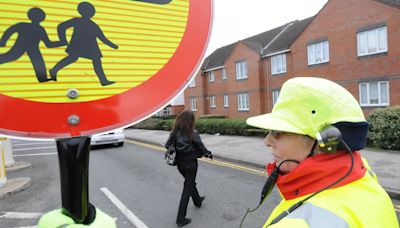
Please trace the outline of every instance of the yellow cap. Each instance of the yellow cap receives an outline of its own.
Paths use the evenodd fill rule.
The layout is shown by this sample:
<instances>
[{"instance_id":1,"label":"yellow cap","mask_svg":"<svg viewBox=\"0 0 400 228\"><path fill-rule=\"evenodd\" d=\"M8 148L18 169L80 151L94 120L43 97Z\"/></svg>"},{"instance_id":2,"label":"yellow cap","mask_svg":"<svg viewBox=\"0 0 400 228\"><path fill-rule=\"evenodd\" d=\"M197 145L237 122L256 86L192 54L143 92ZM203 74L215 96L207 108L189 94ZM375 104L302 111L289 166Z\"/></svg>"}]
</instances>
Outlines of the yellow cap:
<instances>
[{"instance_id":1,"label":"yellow cap","mask_svg":"<svg viewBox=\"0 0 400 228\"><path fill-rule=\"evenodd\" d=\"M284 83L281 89L279 97L271 113L248 118L246 122L249 125L265 129L282 131L306 135L316 138L318 132L328 125L340 122L366 122L363 113L358 103L351 93L338 84L326 79L310 77L297 77L289 80Z\"/></svg>"}]
</instances>

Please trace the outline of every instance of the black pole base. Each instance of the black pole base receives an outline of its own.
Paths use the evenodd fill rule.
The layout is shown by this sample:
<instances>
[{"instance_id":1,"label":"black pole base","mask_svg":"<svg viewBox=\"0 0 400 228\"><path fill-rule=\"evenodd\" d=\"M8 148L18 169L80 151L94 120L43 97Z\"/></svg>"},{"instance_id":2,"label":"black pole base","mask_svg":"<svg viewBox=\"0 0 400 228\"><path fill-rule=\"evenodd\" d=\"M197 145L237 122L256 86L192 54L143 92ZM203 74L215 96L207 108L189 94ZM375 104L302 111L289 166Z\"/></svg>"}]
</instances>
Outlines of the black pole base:
<instances>
[{"instance_id":1,"label":"black pole base","mask_svg":"<svg viewBox=\"0 0 400 228\"><path fill-rule=\"evenodd\" d=\"M89 203L88 183L89 169L90 138L91 137L76 137L74 138L56 139L59 161L62 202L63 213L70 217L78 224L89 224L93 222L96 215L95 207Z\"/></svg>"}]
</instances>

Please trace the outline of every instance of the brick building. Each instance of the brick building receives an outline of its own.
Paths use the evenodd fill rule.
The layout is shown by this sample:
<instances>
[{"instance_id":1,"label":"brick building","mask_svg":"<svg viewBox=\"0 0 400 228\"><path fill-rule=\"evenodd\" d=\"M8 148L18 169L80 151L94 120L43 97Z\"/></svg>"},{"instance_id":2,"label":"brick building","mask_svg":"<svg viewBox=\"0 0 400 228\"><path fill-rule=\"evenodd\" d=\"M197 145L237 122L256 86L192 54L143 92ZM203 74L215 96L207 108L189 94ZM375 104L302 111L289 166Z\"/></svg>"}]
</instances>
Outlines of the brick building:
<instances>
[{"instance_id":1,"label":"brick building","mask_svg":"<svg viewBox=\"0 0 400 228\"><path fill-rule=\"evenodd\" d=\"M400 41L400 0L329 0L316 16L299 21L294 21L265 32L220 48L207 57L194 81L185 91L185 107L195 110L196 116L211 115L223 115L229 118L245 118L271 111L274 103L278 97L281 85L290 78L300 76L310 76L327 78L340 84L350 91L358 101L366 114L378 107L386 107L400 104Z\"/></svg>"}]
</instances>

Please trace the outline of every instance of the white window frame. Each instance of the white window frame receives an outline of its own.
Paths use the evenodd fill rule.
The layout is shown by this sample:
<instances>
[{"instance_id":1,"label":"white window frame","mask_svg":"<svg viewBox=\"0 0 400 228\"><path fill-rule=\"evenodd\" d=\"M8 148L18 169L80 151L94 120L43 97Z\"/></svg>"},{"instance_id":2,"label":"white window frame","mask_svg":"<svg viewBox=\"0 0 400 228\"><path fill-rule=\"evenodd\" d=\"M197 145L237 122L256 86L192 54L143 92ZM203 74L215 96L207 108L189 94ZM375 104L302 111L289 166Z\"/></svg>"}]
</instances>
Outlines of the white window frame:
<instances>
[{"instance_id":1,"label":"white window frame","mask_svg":"<svg viewBox=\"0 0 400 228\"><path fill-rule=\"evenodd\" d=\"M377 81L373 82L367 82L359 83L359 98L360 106L366 107L381 106L389 106L390 104L390 96L389 85L389 81ZM371 100L371 95L372 97L371 90L371 86L372 84L376 84L377 88L377 92L376 97L378 99L377 103L372 103ZM387 102L383 101L383 94L382 87L384 87L387 93L385 96L386 96L386 101ZM365 90L363 88L364 86Z\"/></svg>"},{"instance_id":2,"label":"white window frame","mask_svg":"<svg viewBox=\"0 0 400 228\"><path fill-rule=\"evenodd\" d=\"M286 54L279 54L271 57L271 73L272 75L285 73L287 72L286 65Z\"/></svg>"},{"instance_id":3,"label":"white window frame","mask_svg":"<svg viewBox=\"0 0 400 228\"><path fill-rule=\"evenodd\" d=\"M190 97L189 100L190 105L190 109L193 111L197 111L197 109L196 98L194 97Z\"/></svg>"},{"instance_id":4,"label":"white window frame","mask_svg":"<svg viewBox=\"0 0 400 228\"><path fill-rule=\"evenodd\" d=\"M191 82L190 82L188 87L190 88L194 88L196 86L195 82L195 78L193 78Z\"/></svg>"},{"instance_id":5,"label":"white window frame","mask_svg":"<svg viewBox=\"0 0 400 228\"><path fill-rule=\"evenodd\" d=\"M280 91L281 90L272 90L272 102L273 106L275 105L279 97Z\"/></svg>"},{"instance_id":6,"label":"white window frame","mask_svg":"<svg viewBox=\"0 0 400 228\"><path fill-rule=\"evenodd\" d=\"M246 79L247 77L247 61L245 60L240 61L236 62L235 66L236 80Z\"/></svg>"},{"instance_id":7,"label":"white window frame","mask_svg":"<svg viewBox=\"0 0 400 228\"><path fill-rule=\"evenodd\" d=\"M229 106L229 95L225 94L224 97L224 108L228 108Z\"/></svg>"},{"instance_id":8,"label":"white window frame","mask_svg":"<svg viewBox=\"0 0 400 228\"><path fill-rule=\"evenodd\" d=\"M209 71L208 74L208 82L214 82L215 80L215 75L214 71Z\"/></svg>"},{"instance_id":9,"label":"white window frame","mask_svg":"<svg viewBox=\"0 0 400 228\"><path fill-rule=\"evenodd\" d=\"M239 93L237 94L238 104L238 110L241 111L248 111L250 110L249 103L249 94L247 93Z\"/></svg>"},{"instance_id":10,"label":"white window frame","mask_svg":"<svg viewBox=\"0 0 400 228\"><path fill-rule=\"evenodd\" d=\"M209 98L209 102L210 108L216 108L216 97L214 96L210 96Z\"/></svg>"},{"instance_id":11,"label":"white window frame","mask_svg":"<svg viewBox=\"0 0 400 228\"><path fill-rule=\"evenodd\" d=\"M308 65L313 65L325 63L329 62L329 41L324 41L320 42L307 45Z\"/></svg>"},{"instance_id":12,"label":"white window frame","mask_svg":"<svg viewBox=\"0 0 400 228\"><path fill-rule=\"evenodd\" d=\"M227 69L223 68L221 70L221 76L222 80L226 80L227 78L226 70Z\"/></svg>"},{"instance_id":13,"label":"white window frame","mask_svg":"<svg viewBox=\"0 0 400 228\"><path fill-rule=\"evenodd\" d=\"M376 28L369 30L364 31L357 33L357 44L358 56L363 56L381 53L384 53L388 51L387 29L386 25L382 27Z\"/></svg>"}]
</instances>

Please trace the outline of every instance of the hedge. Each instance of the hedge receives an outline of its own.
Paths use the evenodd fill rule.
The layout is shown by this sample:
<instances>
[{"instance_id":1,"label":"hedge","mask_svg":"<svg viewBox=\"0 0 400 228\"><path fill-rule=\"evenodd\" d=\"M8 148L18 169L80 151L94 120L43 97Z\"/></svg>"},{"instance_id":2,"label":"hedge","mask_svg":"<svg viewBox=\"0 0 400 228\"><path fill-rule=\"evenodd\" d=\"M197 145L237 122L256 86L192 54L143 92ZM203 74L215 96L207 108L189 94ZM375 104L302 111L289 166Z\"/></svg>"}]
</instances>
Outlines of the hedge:
<instances>
[{"instance_id":1,"label":"hedge","mask_svg":"<svg viewBox=\"0 0 400 228\"><path fill-rule=\"evenodd\" d=\"M367 119L370 125L369 128L368 140L375 146L385 149L396 150L400 150L400 106L392 106L394 107L376 109L373 111L371 113Z\"/></svg>"},{"instance_id":2,"label":"hedge","mask_svg":"<svg viewBox=\"0 0 400 228\"><path fill-rule=\"evenodd\" d=\"M195 128L201 133L215 134L228 135L242 135L246 136L251 135L259 135L264 136L266 132L265 130L257 129L246 124L245 120L236 119L232 119L218 118L212 117L214 118L200 118L196 120L195 124ZM173 128L174 120L170 119L150 118L133 126L133 128L153 130L167 130L169 131Z\"/></svg>"}]
</instances>

